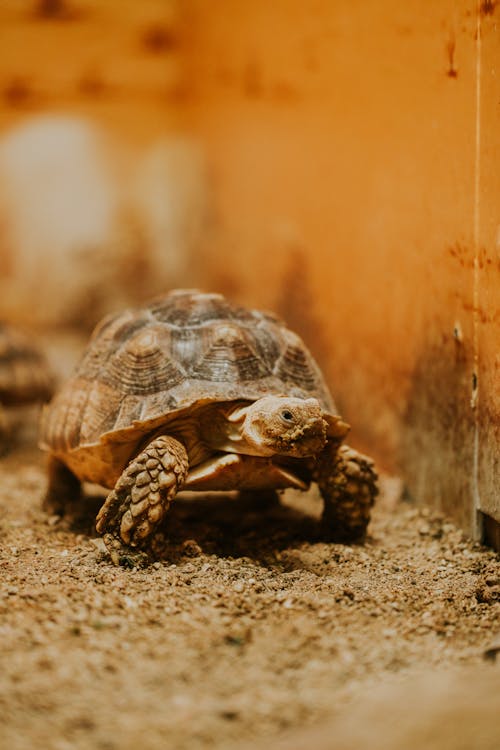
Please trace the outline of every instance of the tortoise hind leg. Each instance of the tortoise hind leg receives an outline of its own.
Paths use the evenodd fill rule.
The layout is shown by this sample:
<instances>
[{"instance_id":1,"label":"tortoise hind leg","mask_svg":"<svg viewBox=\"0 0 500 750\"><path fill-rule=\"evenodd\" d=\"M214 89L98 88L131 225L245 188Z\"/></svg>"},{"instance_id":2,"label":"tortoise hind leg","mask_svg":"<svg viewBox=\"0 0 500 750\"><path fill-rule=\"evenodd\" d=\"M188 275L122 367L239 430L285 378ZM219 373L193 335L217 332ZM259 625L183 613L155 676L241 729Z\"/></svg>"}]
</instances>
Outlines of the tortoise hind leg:
<instances>
[{"instance_id":1,"label":"tortoise hind leg","mask_svg":"<svg viewBox=\"0 0 500 750\"><path fill-rule=\"evenodd\" d=\"M54 456L49 456L48 463L48 485L46 493L42 503L43 510L52 515L74 517L76 514L80 505L81 495L81 482L66 465Z\"/></svg>"},{"instance_id":2,"label":"tortoise hind leg","mask_svg":"<svg viewBox=\"0 0 500 750\"><path fill-rule=\"evenodd\" d=\"M324 503L322 519L322 529L324 537L331 541L342 542L359 542L365 538L373 504L378 493L377 481L378 477L372 460L346 445L339 446L327 446L320 456L315 469L315 475Z\"/></svg>"},{"instance_id":3,"label":"tortoise hind leg","mask_svg":"<svg viewBox=\"0 0 500 750\"><path fill-rule=\"evenodd\" d=\"M174 497L184 484L188 471L188 457L184 446L172 437L160 436L150 442L145 449L132 460L125 469L98 514L96 521L96 530L101 534L114 564L126 563L131 564L141 563L148 559L144 551L155 529L163 519Z\"/></svg>"}]
</instances>

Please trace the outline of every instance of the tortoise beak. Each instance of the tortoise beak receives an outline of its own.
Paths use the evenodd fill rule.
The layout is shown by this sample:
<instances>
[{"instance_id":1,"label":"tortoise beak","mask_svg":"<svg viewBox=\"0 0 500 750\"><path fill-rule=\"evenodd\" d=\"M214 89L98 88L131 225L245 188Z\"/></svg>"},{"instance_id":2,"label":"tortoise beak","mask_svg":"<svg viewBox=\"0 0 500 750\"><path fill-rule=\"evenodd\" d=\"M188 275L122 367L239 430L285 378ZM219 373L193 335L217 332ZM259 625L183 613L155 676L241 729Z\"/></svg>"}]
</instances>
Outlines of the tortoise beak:
<instances>
[{"instance_id":1,"label":"tortoise beak","mask_svg":"<svg viewBox=\"0 0 500 750\"><path fill-rule=\"evenodd\" d=\"M327 441L327 424L325 420L321 418L316 418L303 427L301 435L295 440L291 441L287 453L289 455L297 457L304 457L316 455L323 449Z\"/></svg>"},{"instance_id":2,"label":"tortoise beak","mask_svg":"<svg viewBox=\"0 0 500 750\"><path fill-rule=\"evenodd\" d=\"M326 444L327 440L327 423L322 417L313 423L310 428L305 430L304 439L308 443L315 454L322 450Z\"/></svg>"}]
</instances>

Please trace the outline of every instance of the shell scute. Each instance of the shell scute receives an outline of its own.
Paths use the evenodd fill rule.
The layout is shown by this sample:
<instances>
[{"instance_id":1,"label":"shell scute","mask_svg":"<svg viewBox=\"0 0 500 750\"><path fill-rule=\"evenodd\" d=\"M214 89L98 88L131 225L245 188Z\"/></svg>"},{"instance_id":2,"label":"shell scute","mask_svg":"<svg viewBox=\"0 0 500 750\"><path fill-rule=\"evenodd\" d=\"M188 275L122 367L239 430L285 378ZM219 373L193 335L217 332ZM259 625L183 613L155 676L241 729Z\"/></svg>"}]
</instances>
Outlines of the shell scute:
<instances>
[{"instance_id":1,"label":"shell scute","mask_svg":"<svg viewBox=\"0 0 500 750\"><path fill-rule=\"evenodd\" d=\"M182 381L186 374L183 368L168 355L170 348L170 332L167 327L154 324L131 331L133 335L127 336L108 358L106 367L102 373L102 381L123 394L144 395L152 394L170 389Z\"/></svg>"},{"instance_id":2,"label":"shell scute","mask_svg":"<svg viewBox=\"0 0 500 750\"><path fill-rule=\"evenodd\" d=\"M190 370L191 377L214 382L229 383L234 383L262 378L271 374L271 370L259 355L252 336L243 326L239 326L234 323L223 322L213 324L210 329L206 348L201 357Z\"/></svg>"},{"instance_id":3,"label":"shell scute","mask_svg":"<svg viewBox=\"0 0 500 750\"><path fill-rule=\"evenodd\" d=\"M300 338L295 334L287 330L283 332L284 341L283 350L276 367L276 373L284 382L291 383L298 385L307 391L312 391L320 386L322 377L318 369L311 366L311 362Z\"/></svg>"},{"instance_id":4,"label":"shell scute","mask_svg":"<svg viewBox=\"0 0 500 750\"><path fill-rule=\"evenodd\" d=\"M151 315L158 320L172 326L180 327L191 326L201 326L209 321L232 319L239 320L248 318L249 314L245 309L231 304L220 294L201 293L190 291L179 290L153 301L150 307Z\"/></svg>"},{"instance_id":5,"label":"shell scute","mask_svg":"<svg viewBox=\"0 0 500 750\"><path fill-rule=\"evenodd\" d=\"M107 318L96 329L74 377L66 384L47 410L42 421L42 447L61 452L130 443L130 452L147 433L158 429L181 410L188 410L193 406L217 401L252 400L271 394L318 398L324 409L332 412L334 406L319 369L300 338L291 332L274 316L233 305L220 295L189 291L171 292L153 301L148 307Z\"/></svg>"},{"instance_id":6,"label":"shell scute","mask_svg":"<svg viewBox=\"0 0 500 750\"><path fill-rule=\"evenodd\" d=\"M108 315L97 325L92 334L86 351L83 356L78 369L90 379L99 378L106 369L108 361L112 358L117 349L136 332L144 328L149 322L147 317L134 315L132 311L128 310L122 313Z\"/></svg>"}]
</instances>

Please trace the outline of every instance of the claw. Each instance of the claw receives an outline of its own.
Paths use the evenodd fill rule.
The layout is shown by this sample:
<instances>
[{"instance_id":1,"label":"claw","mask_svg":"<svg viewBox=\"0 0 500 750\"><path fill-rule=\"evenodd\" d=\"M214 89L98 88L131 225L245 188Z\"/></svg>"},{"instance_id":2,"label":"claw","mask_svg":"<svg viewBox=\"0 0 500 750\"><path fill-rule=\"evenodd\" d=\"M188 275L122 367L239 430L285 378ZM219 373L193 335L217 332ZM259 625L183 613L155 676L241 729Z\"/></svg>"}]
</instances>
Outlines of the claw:
<instances>
[{"instance_id":1,"label":"claw","mask_svg":"<svg viewBox=\"0 0 500 750\"><path fill-rule=\"evenodd\" d=\"M106 500L96 519L96 530L103 535L113 563L120 565L124 555L129 555L130 548L144 548L146 542L165 515L174 496L185 481L188 471L188 462L186 450L177 440L162 435L150 443L146 450L129 463ZM170 468L165 472L165 466Z\"/></svg>"}]
</instances>

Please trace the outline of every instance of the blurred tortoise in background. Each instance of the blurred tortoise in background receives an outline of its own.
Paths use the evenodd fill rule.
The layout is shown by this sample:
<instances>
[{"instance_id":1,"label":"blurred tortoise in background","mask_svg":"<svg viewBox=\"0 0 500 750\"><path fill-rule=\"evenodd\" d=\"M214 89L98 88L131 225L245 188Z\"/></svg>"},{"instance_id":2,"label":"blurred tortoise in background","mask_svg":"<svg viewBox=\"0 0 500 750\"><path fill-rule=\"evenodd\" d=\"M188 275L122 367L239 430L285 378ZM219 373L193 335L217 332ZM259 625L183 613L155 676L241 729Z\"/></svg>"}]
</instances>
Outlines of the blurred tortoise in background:
<instances>
[{"instance_id":1,"label":"blurred tortoise in background","mask_svg":"<svg viewBox=\"0 0 500 750\"><path fill-rule=\"evenodd\" d=\"M47 400L51 397L54 389L54 380L48 364L43 354L31 340L29 336L3 322L0 322L0 452L4 452L9 446L9 438L11 434L7 417L3 407L16 407L28 405Z\"/></svg>"},{"instance_id":2,"label":"blurred tortoise in background","mask_svg":"<svg viewBox=\"0 0 500 750\"><path fill-rule=\"evenodd\" d=\"M377 491L373 461L341 444L350 427L339 417L319 369L301 339L274 316L231 304L222 295L180 290L153 300L147 307L106 317L96 328L76 372L45 409L42 420L41 447L50 452L48 489L45 501L45 510L63 516L80 497L81 481L95 482L111 490L97 516L96 529L101 534L114 562L141 557L141 550L147 551L155 528L160 524L174 496L181 490L230 490L270 492L290 487L306 490L312 481L317 481L324 503L322 526L329 538L343 542L363 539Z\"/></svg>"}]
</instances>

